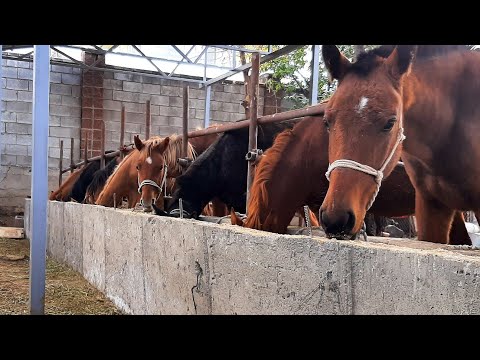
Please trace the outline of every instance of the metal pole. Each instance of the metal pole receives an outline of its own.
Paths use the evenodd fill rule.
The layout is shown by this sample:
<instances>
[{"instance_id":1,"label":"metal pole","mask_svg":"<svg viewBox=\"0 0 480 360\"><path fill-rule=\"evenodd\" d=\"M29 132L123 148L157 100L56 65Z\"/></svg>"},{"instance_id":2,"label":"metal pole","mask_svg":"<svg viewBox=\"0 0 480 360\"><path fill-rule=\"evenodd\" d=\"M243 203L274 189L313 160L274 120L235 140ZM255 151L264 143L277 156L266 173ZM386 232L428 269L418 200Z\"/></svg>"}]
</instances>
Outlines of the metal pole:
<instances>
[{"instance_id":1,"label":"metal pole","mask_svg":"<svg viewBox=\"0 0 480 360\"><path fill-rule=\"evenodd\" d=\"M0 81L2 80L3 76L3 45L0 45ZM3 86L0 86L0 133L2 132L2 128L3 124L2 119L2 90ZM1 152L2 148L1 135L0 137L0 166L1 164Z\"/></svg>"},{"instance_id":2,"label":"metal pole","mask_svg":"<svg viewBox=\"0 0 480 360\"><path fill-rule=\"evenodd\" d=\"M204 66L204 70L203 81L206 81L207 69L208 53L208 46L206 46L205 53Z\"/></svg>"},{"instance_id":3,"label":"metal pole","mask_svg":"<svg viewBox=\"0 0 480 360\"><path fill-rule=\"evenodd\" d=\"M74 158L73 160L74 154L74 138L71 138L70 158L70 165L71 173L75 172L74 171Z\"/></svg>"},{"instance_id":4,"label":"metal pole","mask_svg":"<svg viewBox=\"0 0 480 360\"><path fill-rule=\"evenodd\" d=\"M183 137L182 142L183 140L182 146L183 144L182 150L183 148L182 154L183 158L187 158L188 148L188 137L189 115L189 86L185 86L183 90Z\"/></svg>"},{"instance_id":5,"label":"metal pole","mask_svg":"<svg viewBox=\"0 0 480 360\"><path fill-rule=\"evenodd\" d=\"M314 105L318 103L318 92L319 70L319 53L320 49L319 45L312 45L312 71L310 79L310 105Z\"/></svg>"},{"instance_id":6,"label":"metal pole","mask_svg":"<svg viewBox=\"0 0 480 360\"><path fill-rule=\"evenodd\" d=\"M85 166L87 165L88 161L88 132L85 132L85 138L86 136L84 147L84 162Z\"/></svg>"},{"instance_id":7,"label":"metal pole","mask_svg":"<svg viewBox=\"0 0 480 360\"><path fill-rule=\"evenodd\" d=\"M119 150L122 150L124 146L125 128L125 107L126 106L122 105L121 112L121 118L120 141L120 145ZM120 158L123 159L124 157L124 155L123 150L120 154Z\"/></svg>"},{"instance_id":8,"label":"metal pole","mask_svg":"<svg viewBox=\"0 0 480 360\"><path fill-rule=\"evenodd\" d=\"M104 169L105 165L105 124L102 120L101 131L101 146L100 169Z\"/></svg>"},{"instance_id":9,"label":"metal pole","mask_svg":"<svg viewBox=\"0 0 480 360\"><path fill-rule=\"evenodd\" d=\"M211 86L207 86L205 90L206 95L205 100L205 108L204 123L204 127L205 129L209 127L210 121L210 106L211 100L210 102L211 96Z\"/></svg>"},{"instance_id":10,"label":"metal pole","mask_svg":"<svg viewBox=\"0 0 480 360\"><path fill-rule=\"evenodd\" d=\"M250 113L249 136L249 142L248 151L250 151L257 148L257 114L258 116L257 100L259 89L259 79L260 57L260 53L252 53L252 67L250 79L251 84L249 88L250 92ZM250 189L253 182L254 168L254 161L248 161L247 188L247 205L249 199L250 193Z\"/></svg>"},{"instance_id":11,"label":"metal pole","mask_svg":"<svg viewBox=\"0 0 480 360\"><path fill-rule=\"evenodd\" d=\"M321 103L313 106L300 109L291 110L285 112L262 116L257 118L257 123L261 125L300 118L308 116L323 116L324 112L325 104ZM245 119L221 126L217 126L206 129L192 131L187 135L191 138L217 133L222 133L228 131L249 127L249 119Z\"/></svg>"},{"instance_id":12,"label":"metal pole","mask_svg":"<svg viewBox=\"0 0 480 360\"><path fill-rule=\"evenodd\" d=\"M150 133L151 115L151 107L150 100L147 100L146 103L146 123L145 121L146 129L146 139L149 139L150 137Z\"/></svg>"},{"instance_id":13,"label":"metal pole","mask_svg":"<svg viewBox=\"0 0 480 360\"><path fill-rule=\"evenodd\" d=\"M47 226L48 171L48 142L49 120L49 59L50 45L34 45L33 104L33 137L31 196L31 210L32 228L30 246L30 291L29 295L30 305L30 313L34 315L44 314L45 296L45 278Z\"/></svg>"},{"instance_id":14,"label":"metal pole","mask_svg":"<svg viewBox=\"0 0 480 360\"><path fill-rule=\"evenodd\" d=\"M60 140L60 148L59 165L59 187L60 187L62 183L63 167L63 140Z\"/></svg>"}]
</instances>

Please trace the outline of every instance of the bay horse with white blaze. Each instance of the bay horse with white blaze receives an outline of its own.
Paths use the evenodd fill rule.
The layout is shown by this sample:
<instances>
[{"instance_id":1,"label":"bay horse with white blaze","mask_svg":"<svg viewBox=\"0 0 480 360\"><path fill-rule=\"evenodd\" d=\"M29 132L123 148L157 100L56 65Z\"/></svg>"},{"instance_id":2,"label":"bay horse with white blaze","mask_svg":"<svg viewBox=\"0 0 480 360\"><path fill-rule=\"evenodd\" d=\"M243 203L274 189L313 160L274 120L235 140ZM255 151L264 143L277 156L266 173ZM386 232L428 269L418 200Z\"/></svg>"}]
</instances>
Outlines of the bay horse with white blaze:
<instances>
[{"instance_id":1,"label":"bay horse with white blaze","mask_svg":"<svg viewBox=\"0 0 480 360\"><path fill-rule=\"evenodd\" d=\"M285 234L296 209L306 204L317 213L323 201L329 187L328 181L324 175L328 167L328 133L324 126L322 116L308 116L295 125L292 130L286 130L277 136L272 147L265 152L256 168L248 205L248 215L245 221L241 220L232 210L231 214L232 224L267 231ZM409 215L413 215L415 208L415 191L402 165L397 165L381 189L375 202L369 211L373 214L394 217ZM452 243L461 244L468 244L470 240L460 211L455 216L455 224L450 235Z\"/></svg>"},{"instance_id":2,"label":"bay horse with white blaze","mask_svg":"<svg viewBox=\"0 0 480 360\"><path fill-rule=\"evenodd\" d=\"M323 45L322 50L323 58L330 75L338 81L338 87L326 106L324 124L329 130L329 158L330 164L327 174L330 180L330 185L321 209L321 221L328 235L343 239L349 238L360 230L364 216L374 200L382 181L389 176L401 155L408 175L416 191L416 215L419 240L442 243L448 243L448 235L456 210L480 210L480 186L478 182L480 175L480 144L477 139L480 129L480 53L470 51L464 46L438 45L412 45L382 46L361 55L355 63L351 63L334 45Z\"/></svg>"}]
</instances>

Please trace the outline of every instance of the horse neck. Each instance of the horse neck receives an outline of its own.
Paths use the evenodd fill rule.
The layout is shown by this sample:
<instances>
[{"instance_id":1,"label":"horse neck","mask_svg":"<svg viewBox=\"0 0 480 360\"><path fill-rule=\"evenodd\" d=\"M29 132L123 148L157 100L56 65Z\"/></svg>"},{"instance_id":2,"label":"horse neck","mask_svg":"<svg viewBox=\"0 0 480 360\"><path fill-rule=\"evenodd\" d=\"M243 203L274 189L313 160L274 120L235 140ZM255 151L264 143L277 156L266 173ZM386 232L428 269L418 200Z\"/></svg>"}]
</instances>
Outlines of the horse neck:
<instances>
[{"instance_id":1,"label":"horse neck","mask_svg":"<svg viewBox=\"0 0 480 360\"><path fill-rule=\"evenodd\" d=\"M244 226L268 231L285 232L297 208L307 203L310 194L318 189L326 192L328 184L323 174L328 168L328 141L321 117L308 117L296 125L289 136L279 135L271 148L267 150L255 173L255 177L248 206L248 216ZM277 161L270 161L273 157ZM318 179L316 182L311 179Z\"/></svg>"},{"instance_id":2,"label":"horse neck","mask_svg":"<svg viewBox=\"0 0 480 360\"><path fill-rule=\"evenodd\" d=\"M137 153L132 153L129 157L124 159L124 160L109 178L106 183L103 189L100 193L97 200L97 204L104 205L113 204L113 196L115 193L118 200L121 197L126 196L132 191L137 189L137 173L134 165L135 163Z\"/></svg>"}]
</instances>

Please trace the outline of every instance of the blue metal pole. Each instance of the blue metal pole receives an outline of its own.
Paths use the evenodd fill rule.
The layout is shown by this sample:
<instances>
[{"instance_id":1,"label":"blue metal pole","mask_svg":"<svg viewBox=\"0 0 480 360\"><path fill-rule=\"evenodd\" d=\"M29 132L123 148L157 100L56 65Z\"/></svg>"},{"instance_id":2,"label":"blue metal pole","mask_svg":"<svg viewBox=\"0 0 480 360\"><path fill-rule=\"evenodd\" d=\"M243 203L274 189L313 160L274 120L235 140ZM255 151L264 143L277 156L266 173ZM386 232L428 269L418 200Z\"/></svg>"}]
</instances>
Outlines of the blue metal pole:
<instances>
[{"instance_id":1,"label":"blue metal pole","mask_svg":"<svg viewBox=\"0 0 480 360\"><path fill-rule=\"evenodd\" d=\"M34 315L43 315L45 302L45 276L46 254L47 224L48 169L48 143L49 121L49 61L50 45L34 45L33 104L33 137L31 195L31 214L32 232L30 242L30 313Z\"/></svg>"},{"instance_id":2,"label":"blue metal pole","mask_svg":"<svg viewBox=\"0 0 480 360\"><path fill-rule=\"evenodd\" d=\"M211 90L211 86L207 86L205 90L206 94L205 101L205 109L204 128L206 128L209 126L210 120L210 108Z\"/></svg>"},{"instance_id":3,"label":"blue metal pole","mask_svg":"<svg viewBox=\"0 0 480 360\"><path fill-rule=\"evenodd\" d=\"M311 86L311 90L310 105L314 105L318 103L318 90L319 68L319 49L320 51L319 45L312 45L312 65Z\"/></svg>"}]
</instances>

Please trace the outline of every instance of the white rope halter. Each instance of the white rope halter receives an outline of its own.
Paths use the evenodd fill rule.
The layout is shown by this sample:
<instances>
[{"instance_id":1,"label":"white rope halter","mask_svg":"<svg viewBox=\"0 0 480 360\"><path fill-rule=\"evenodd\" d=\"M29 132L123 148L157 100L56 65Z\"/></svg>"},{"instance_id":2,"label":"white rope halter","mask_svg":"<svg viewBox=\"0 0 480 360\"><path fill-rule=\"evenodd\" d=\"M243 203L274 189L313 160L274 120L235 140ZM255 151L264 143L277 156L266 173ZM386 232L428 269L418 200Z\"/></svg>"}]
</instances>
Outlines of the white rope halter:
<instances>
[{"instance_id":1,"label":"white rope halter","mask_svg":"<svg viewBox=\"0 0 480 360\"><path fill-rule=\"evenodd\" d=\"M330 180L330 174L335 168L342 167L360 171L375 177L376 185L376 189L374 194L372 198L368 204L366 211L368 211L373 204L378 194L383 178L383 172L388 164L391 160L399 144L405 140L406 136L404 135L404 131L402 121L403 115L400 119L400 125L398 133L396 142L392 150L388 156L379 170L375 170L375 169L367 165L362 164L352 160L347 159L343 159L337 160L330 164L326 173L326 177L329 182Z\"/></svg>"},{"instance_id":2,"label":"white rope halter","mask_svg":"<svg viewBox=\"0 0 480 360\"><path fill-rule=\"evenodd\" d=\"M138 188L138 193L141 193L141 190L143 186L148 185L152 186L158 189L160 191L159 192L156 199L157 201L160 195L161 195L162 189L165 185L166 184L167 172L168 167L167 164L164 164L164 172L161 184L160 186L154 181L149 179L145 179L141 183L139 179L139 174L137 174ZM143 198L141 202L143 206Z\"/></svg>"}]
</instances>

